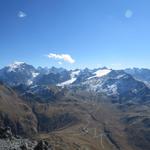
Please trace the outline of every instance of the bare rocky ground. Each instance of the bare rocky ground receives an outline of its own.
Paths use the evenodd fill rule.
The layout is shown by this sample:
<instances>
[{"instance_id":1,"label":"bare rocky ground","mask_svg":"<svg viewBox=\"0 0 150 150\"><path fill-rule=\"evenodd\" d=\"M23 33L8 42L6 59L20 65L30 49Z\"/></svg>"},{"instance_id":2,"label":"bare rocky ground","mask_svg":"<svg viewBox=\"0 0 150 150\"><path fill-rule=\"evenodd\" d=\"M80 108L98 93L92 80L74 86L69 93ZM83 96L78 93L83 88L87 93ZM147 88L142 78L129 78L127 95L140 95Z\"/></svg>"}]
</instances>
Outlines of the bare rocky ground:
<instances>
[{"instance_id":1,"label":"bare rocky ground","mask_svg":"<svg viewBox=\"0 0 150 150\"><path fill-rule=\"evenodd\" d=\"M32 141L28 139L26 139L21 137L13 136L10 128L9 127L3 128L1 126L0 131L0 150L52 150L51 146L45 141L41 141L37 142L38 141Z\"/></svg>"},{"instance_id":2,"label":"bare rocky ground","mask_svg":"<svg viewBox=\"0 0 150 150\"><path fill-rule=\"evenodd\" d=\"M9 139L0 139L0 150L33 150L37 143L38 142L32 142L27 139L15 139L15 138L11 140Z\"/></svg>"}]
</instances>

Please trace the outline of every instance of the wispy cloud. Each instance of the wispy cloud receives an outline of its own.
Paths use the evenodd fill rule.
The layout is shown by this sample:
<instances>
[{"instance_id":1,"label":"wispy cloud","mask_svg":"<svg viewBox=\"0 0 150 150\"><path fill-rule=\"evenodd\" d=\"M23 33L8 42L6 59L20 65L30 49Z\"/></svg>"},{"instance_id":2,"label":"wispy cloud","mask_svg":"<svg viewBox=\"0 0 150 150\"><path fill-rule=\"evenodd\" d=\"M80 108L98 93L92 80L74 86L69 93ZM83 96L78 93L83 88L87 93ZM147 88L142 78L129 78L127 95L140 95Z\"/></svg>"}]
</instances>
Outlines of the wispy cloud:
<instances>
[{"instance_id":1,"label":"wispy cloud","mask_svg":"<svg viewBox=\"0 0 150 150\"><path fill-rule=\"evenodd\" d=\"M27 16L27 14L25 12L21 11L19 11L17 15L19 18L23 18Z\"/></svg>"},{"instance_id":2,"label":"wispy cloud","mask_svg":"<svg viewBox=\"0 0 150 150\"><path fill-rule=\"evenodd\" d=\"M125 12L125 14L124 14L126 18L131 18L133 15L133 11L129 9L128 8Z\"/></svg>"},{"instance_id":3,"label":"wispy cloud","mask_svg":"<svg viewBox=\"0 0 150 150\"><path fill-rule=\"evenodd\" d=\"M57 54L51 53L46 56L51 59L56 59L63 60L64 61L72 64L76 62L75 61L69 54Z\"/></svg>"}]
</instances>

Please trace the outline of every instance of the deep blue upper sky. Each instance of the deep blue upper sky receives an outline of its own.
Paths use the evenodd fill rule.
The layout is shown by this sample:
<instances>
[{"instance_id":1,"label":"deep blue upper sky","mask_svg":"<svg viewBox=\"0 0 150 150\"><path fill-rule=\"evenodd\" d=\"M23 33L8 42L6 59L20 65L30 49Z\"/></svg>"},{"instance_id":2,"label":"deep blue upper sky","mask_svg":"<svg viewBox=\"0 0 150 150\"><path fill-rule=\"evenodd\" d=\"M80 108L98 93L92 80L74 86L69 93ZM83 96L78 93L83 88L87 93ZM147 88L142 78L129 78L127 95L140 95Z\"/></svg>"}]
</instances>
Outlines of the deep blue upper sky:
<instances>
[{"instance_id":1,"label":"deep blue upper sky","mask_svg":"<svg viewBox=\"0 0 150 150\"><path fill-rule=\"evenodd\" d=\"M71 68L91 67L89 68L105 66L114 68L137 67L146 67L150 68L150 0L0 0L0 67L16 61L24 61L35 66L59 66ZM75 61L75 63L68 63L58 56L60 54L69 54ZM46 56L50 53L57 54L57 59L49 58Z\"/></svg>"}]
</instances>

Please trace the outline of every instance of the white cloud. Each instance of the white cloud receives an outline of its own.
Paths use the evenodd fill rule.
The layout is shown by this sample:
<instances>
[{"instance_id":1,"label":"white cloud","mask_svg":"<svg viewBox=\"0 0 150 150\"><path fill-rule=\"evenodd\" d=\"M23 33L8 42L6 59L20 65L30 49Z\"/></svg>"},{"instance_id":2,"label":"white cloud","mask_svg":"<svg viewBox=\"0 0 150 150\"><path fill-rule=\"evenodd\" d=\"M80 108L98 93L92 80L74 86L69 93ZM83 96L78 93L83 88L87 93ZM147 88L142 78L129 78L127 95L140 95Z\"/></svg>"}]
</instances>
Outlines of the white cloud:
<instances>
[{"instance_id":1,"label":"white cloud","mask_svg":"<svg viewBox=\"0 0 150 150\"><path fill-rule=\"evenodd\" d=\"M72 64L76 62L75 61L69 54L57 54L51 53L47 55L48 58L53 59L59 59L67 62Z\"/></svg>"},{"instance_id":2,"label":"white cloud","mask_svg":"<svg viewBox=\"0 0 150 150\"><path fill-rule=\"evenodd\" d=\"M27 14L25 12L21 11L18 12L18 17L21 18L23 18L27 16Z\"/></svg>"},{"instance_id":3,"label":"white cloud","mask_svg":"<svg viewBox=\"0 0 150 150\"><path fill-rule=\"evenodd\" d=\"M127 18L131 18L133 15L133 11L129 9L128 8L125 12L125 17Z\"/></svg>"}]
</instances>

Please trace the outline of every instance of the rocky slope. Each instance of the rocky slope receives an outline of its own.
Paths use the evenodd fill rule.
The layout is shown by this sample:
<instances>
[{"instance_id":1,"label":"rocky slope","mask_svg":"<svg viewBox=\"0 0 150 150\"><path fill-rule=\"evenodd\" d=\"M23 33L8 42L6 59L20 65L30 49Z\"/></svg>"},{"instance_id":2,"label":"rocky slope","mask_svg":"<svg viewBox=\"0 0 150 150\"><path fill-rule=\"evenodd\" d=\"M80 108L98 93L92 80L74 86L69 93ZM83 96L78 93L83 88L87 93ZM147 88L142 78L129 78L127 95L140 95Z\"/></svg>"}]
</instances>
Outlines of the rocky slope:
<instances>
[{"instance_id":1,"label":"rocky slope","mask_svg":"<svg viewBox=\"0 0 150 150\"><path fill-rule=\"evenodd\" d=\"M24 135L25 133L32 134L37 132L37 120L35 116L32 112L32 109L20 99L16 93L10 88L2 84L0 84L0 126L10 126L15 134L20 134Z\"/></svg>"},{"instance_id":2,"label":"rocky slope","mask_svg":"<svg viewBox=\"0 0 150 150\"><path fill-rule=\"evenodd\" d=\"M18 136L14 136L11 131L11 128L9 127L4 127L6 128L0 127L0 150L50 150L54 149L47 143L49 142L43 141L42 140L38 142L34 140L29 139L25 138L27 139Z\"/></svg>"}]
</instances>

